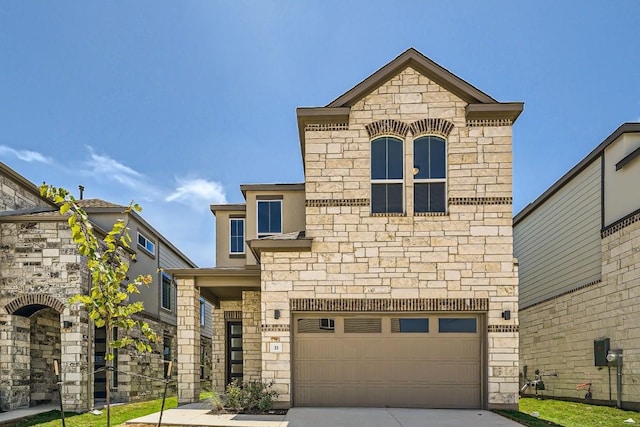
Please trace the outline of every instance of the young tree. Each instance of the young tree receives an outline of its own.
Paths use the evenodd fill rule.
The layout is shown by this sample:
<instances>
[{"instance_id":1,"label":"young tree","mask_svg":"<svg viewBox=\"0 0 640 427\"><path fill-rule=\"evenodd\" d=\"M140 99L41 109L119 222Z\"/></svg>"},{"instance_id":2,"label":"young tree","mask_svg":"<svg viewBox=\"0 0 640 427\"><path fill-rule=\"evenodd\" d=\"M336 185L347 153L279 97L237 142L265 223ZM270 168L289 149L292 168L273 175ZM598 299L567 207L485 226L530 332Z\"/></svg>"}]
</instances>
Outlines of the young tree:
<instances>
[{"instance_id":1,"label":"young tree","mask_svg":"<svg viewBox=\"0 0 640 427\"><path fill-rule=\"evenodd\" d=\"M105 327L107 350L105 360L106 380L107 427L110 427L110 394L113 350L133 345L139 352L152 352L151 343L158 342L159 338L146 322L133 320L132 315L142 311L144 307L142 302L127 303L129 294L140 293L139 286L149 286L152 280L151 275L139 276L130 282L128 276L129 262L122 257L126 253L122 248L128 248L131 240L125 219L119 219L105 236L98 238L87 214L77 201L66 189L53 187L44 183L40 188L40 193L58 205L60 213L67 216L73 240L77 246L80 255L84 257L90 276L91 284L88 294L75 295L69 299L70 304L79 303L86 307L89 317L99 329ZM140 206L132 202L123 212L123 216L127 218L130 212L141 210ZM125 333L137 328L147 340L135 339ZM112 330L116 327L126 334L121 338L114 339Z\"/></svg>"}]
</instances>

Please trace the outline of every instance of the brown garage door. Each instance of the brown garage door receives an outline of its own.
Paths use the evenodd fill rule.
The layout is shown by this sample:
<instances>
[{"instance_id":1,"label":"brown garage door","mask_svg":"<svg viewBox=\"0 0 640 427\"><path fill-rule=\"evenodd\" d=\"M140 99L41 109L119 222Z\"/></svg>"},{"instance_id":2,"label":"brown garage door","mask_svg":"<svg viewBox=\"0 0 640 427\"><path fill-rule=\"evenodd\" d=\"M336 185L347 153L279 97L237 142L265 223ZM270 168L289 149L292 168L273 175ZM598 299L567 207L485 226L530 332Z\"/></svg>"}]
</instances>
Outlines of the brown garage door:
<instances>
[{"instance_id":1,"label":"brown garage door","mask_svg":"<svg viewBox=\"0 0 640 427\"><path fill-rule=\"evenodd\" d=\"M293 405L298 406L340 406L447 408L481 408L482 358L482 336L479 317L466 315L374 314L352 316L332 314L301 314L294 315Z\"/></svg>"}]
</instances>

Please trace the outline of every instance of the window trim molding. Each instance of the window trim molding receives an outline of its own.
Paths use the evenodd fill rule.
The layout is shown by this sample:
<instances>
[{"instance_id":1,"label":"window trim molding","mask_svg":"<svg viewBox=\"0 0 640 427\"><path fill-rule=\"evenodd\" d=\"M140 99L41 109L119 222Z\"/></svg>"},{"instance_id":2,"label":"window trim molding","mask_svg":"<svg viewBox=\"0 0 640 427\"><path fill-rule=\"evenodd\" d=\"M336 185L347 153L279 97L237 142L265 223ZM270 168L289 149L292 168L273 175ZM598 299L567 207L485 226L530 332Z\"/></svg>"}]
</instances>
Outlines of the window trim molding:
<instances>
[{"instance_id":1,"label":"window trim molding","mask_svg":"<svg viewBox=\"0 0 640 427\"><path fill-rule=\"evenodd\" d=\"M283 233L284 225L284 207L283 200L282 196L267 196L270 198L256 198L256 234L257 238L259 238L274 235L278 235ZM259 226L259 204L266 202L278 202L280 206L280 232L266 232L260 233Z\"/></svg>"},{"instance_id":2,"label":"window trim molding","mask_svg":"<svg viewBox=\"0 0 640 427\"><path fill-rule=\"evenodd\" d=\"M246 235L246 217L230 217L229 220L229 252L228 250L230 256L242 256L246 255L245 243ZM242 232L242 252L236 252L232 251L232 245L233 247L232 241L233 237L232 232L232 221L242 221L243 225Z\"/></svg>"},{"instance_id":3,"label":"window trim molding","mask_svg":"<svg viewBox=\"0 0 640 427\"><path fill-rule=\"evenodd\" d=\"M407 177L406 176L405 164L406 148L406 138L401 138L399 135L387 133L383 133L378 135L377 135L369 140L369 180L370 202L370 214L373 216L402 216L406 215L406 197L405 190ZM402 173L402 179L375 179L372 177L373 167L372 145L374 141L384 138L391 138L401 142L402 146L402 153L401 157L402 161L401 167ZM401 184L402 210L401 212L373 212L373 184Z\"/></svg>"},{"instance_id":4,"label":"window trim molding","mask_svg":"<svg viewBox=\"0 0 640 427\"><path fill-rule=\"evenodd\" d=\"M145 250L146 253L154 257L155 257L156 253L155 254L156 246L157 248L156 243L145 234L137 230L137 237L136 241L137 245L138 246ZM153 251L151 251L147 248L147 244L149 244L153 245ZM145 240L145 245L140 244L140 240L141 236Z\"/></svg>"},{"instance_id":5,"label":"window trim molding","mask_svg":"<svg viewBox=\"0 0 640 427\"><path fill-rule=\"evenodd\" d=\"M160 308L168 312L173 312L173 299L172 301L173 292L171 292L173 288L173 281L170 275L164 272L161 273L160 300ZM170 306L168 308L164 306L164 291L165 279L167 279L169 284L169 297L168 301Z\"/></svg>"},{"instance_id":6,"label":"window trim molding","mask_svg":"<svg viewBox=\"0 0 640 427\"><path fill-rule=\"evenodd\" d=\"M421 134L413 138L412 142L413 146L412 161L411 169L414 170L416 163L416 155L415 144L419 139L432 137L440 139L444 142L444 164L445 178L421 178L417 179L412 175L413 205L413 214L421 216L432 216L447 215L449 211L448 190L448 180L449 176L448 172L448 139L439 134L431 132L430 133ZM444 211L416 211L415 195L416 184L429 184L432 183L444 183Z\"/></svg>"}]
</instances>

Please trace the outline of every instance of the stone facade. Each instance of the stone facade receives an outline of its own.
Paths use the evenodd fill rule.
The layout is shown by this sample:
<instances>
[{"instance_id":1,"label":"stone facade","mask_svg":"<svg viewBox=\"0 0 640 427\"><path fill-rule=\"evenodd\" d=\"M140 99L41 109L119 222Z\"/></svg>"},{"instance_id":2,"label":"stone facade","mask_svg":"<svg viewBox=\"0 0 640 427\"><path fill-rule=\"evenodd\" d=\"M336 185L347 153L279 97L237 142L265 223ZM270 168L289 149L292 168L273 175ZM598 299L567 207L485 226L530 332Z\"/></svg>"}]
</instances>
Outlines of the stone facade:
<instances>
[{"instance_id":1,"label":"stone facade","mask_svg":"<svg viewBox=\"0 0 640 427\"><path fill-rule=\"evenodd\" d=\"M522 327L520 344L522 351L521 366L527 366L530 378L536 368L542 372L557 373L557 377L545 377L545 395L565 398L582 399L586 391L576 392L576 385L591 382L594 401L609 403L610 396L616 402L616 365L611 368L611 385L610 389L609 369L596 367L594 360L594 340L609 337L611 349L623 349L622 386L621 400L625 408L640 408L640 383L637 376L640 371L640 360L637 355L640 348L640 327L634 310L640 302L640 220L604 236L602 240L602 280L577 290L523 309L520 314Z\"/></svg>"},{"instance_id":2,"label":"stone facade","mask_svg":"<svg viewBox=\"0 0 640 427\"><path fill-rule=\"evenodd\" d=\"M201 291L220 300L214 314L216 327L213 342L214 364L225 361L225 314L238 310L243 321L244 378L273 382L281 406L292 404L295 357L292 350L294 317L299 312L333 313L340 310L352 315L363 312L458 313L477 315L482 350L479 365L479 407L518 407L518 271L513 256L512 213L512 125L522 109L521 103L501 104L455 77L411 48L326 107L297 110L305 174L304 193L292 183L241 186L247 205L212 206L216 218L229 218L228 211L246 219L247 262L243 269L228 253L229 229L217 226L217 247L226 248L214 271L179 271L178 283L186 288L196 280ZM414 203L414 139L423 136L436 136L445 140L446 197L444 211L415 212ZM389 135L402 142L402 211L381 214L372 208L372 139ZM282 230L270 236L252 231L259 229L255 205L261 200L270 200L282 208ZM219 391L224 386L224 369L215 369L214 384ZM259 285L260 336L255 335L258 292L253 290ZM259 276L252 276L252 264L259 263Z\"/></svg>"}]
</instances>

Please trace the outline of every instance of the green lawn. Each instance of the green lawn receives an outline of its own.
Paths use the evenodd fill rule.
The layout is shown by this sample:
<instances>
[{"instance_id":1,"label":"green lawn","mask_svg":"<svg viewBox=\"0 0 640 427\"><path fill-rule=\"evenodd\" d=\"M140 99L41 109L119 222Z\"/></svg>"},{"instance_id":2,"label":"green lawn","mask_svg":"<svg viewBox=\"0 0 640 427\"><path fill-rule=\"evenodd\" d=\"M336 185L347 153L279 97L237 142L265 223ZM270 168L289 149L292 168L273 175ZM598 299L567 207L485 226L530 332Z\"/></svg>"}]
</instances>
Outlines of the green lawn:
<instances>
[{"instance_id":1,"label":"green lawn","mask_svg":"<svg viewBox=\"0 0 640 427\"><path fill-rule=\"evenodd\" d=\"M113 406L111 408L111 426L113 427L125 423L126 421L160 411L162 399L131 403ZM106 427L106 409L104 409L102 415L94 415L89 413L81 414L69 413L65 412L66 427ZM14 425L16 427L27 427L31 426L44 427L59 427L62 425L59 411L51 411L20 422ZM177 407L177 397L167 397L165 404L165 409ZM212 393L202 393L200 397L203 399L210 397Z\"/></svg>"},{"instance_id":2,"label":"green lawn","mask_svg":"<svg viewBox=\"0 0 640 427\"><path fill-rule=\"evenodd\" d=\"M624 411L616 408L555 400L548 399L522 398L520 402L520 412L506 411L496 411L499 413L514 419L527 426L533 427L550 426L577 427L621 427L635 425L622 422L631 417L636 423L640 423L640 412ZM539 413L538 417L530 416L535 412Z\"/></svg>"}]
</instances>

